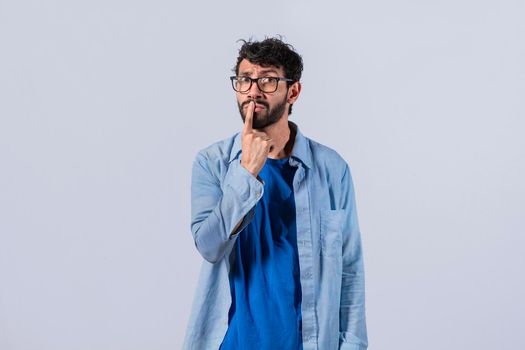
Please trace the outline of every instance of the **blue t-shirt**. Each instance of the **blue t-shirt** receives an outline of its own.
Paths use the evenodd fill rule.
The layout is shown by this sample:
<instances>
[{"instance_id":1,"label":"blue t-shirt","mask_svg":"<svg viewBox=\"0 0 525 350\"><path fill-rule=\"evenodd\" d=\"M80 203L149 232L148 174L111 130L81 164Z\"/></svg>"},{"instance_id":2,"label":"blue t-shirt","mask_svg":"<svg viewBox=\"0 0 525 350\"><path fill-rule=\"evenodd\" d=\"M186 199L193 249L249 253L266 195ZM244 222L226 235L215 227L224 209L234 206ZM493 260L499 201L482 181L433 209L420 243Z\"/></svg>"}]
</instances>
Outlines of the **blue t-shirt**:
<instances>
[{"instance_id":1,"label":"blue t-shirt","mask_svg":"<svg viewBox=\"0 0 525 350\"><path fill-rule=\"evenodd\" d=\"M256 205L254 218L239 235L234 248L235 260L230 273L230 286L232 302L229 312L229 325L220 350L242 349L273 350L277 349L290 350L302 350L301 317L301 287L297 246L295 204L293 192L293 179L296 168L289 165L288 158L278 159L268 158L259 175L264 181L264 195Z\"/></svg>"}]
</instances>

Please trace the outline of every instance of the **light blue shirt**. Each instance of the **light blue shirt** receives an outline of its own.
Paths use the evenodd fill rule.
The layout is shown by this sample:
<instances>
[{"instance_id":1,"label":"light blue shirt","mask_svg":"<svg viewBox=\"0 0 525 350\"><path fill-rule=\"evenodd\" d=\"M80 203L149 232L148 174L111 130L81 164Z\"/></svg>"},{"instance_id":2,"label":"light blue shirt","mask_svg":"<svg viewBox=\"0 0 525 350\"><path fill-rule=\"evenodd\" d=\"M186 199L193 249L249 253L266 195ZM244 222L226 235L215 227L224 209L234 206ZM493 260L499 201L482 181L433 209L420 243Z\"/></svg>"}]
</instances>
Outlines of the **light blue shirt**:
<instances>
[{"instance_id":1,"label":"light blue shirt","mask_svg":"<svg viewBox=\"0 0 525 350\"><path fill-rule=\"evenodd\" d=\"M365 290L363 257L351 174L348 165L337 152L302 135L296 124L289 122L290 127L297 131L289 162L291 166L297 167L293 181L293 189L295 200L297 241L302 295L301 309L303 350L365 350L368 345L365 312ZM256 204L264 194L264 185L241 165L241 134L237 133L198 152L192 170L191 200L192 210L191 230L197 249L204 259L190 317L183 349L200 350L218 350L228 328L228 313L231 303L229 280L230 267L235 263L232 251L239 234L254 217ZM242 218L242 223L233 235L233 229Z\"/></svg>"}]
</instances>

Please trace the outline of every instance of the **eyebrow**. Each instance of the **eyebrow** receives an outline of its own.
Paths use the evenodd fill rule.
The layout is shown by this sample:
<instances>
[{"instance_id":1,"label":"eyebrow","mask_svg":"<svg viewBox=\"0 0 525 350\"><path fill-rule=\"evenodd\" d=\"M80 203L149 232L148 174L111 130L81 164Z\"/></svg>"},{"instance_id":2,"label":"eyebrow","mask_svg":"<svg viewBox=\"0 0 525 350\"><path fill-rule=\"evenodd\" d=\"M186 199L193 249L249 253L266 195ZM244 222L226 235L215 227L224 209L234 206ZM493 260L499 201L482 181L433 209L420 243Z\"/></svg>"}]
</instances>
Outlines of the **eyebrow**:
<instances>
[{"instance_id":1,"label":"eyebrow","mask_svg":"<svg viewBox=\"0 0 525 350\"><path fill-rule=\"evenodd\" d=\"M274 69L263 69L258 72L261 74L273 73L278 74L278 71ZM247 70L239 73L239 75L248 75L254 72L251 70Z\"/></svg>"}]
</instances>

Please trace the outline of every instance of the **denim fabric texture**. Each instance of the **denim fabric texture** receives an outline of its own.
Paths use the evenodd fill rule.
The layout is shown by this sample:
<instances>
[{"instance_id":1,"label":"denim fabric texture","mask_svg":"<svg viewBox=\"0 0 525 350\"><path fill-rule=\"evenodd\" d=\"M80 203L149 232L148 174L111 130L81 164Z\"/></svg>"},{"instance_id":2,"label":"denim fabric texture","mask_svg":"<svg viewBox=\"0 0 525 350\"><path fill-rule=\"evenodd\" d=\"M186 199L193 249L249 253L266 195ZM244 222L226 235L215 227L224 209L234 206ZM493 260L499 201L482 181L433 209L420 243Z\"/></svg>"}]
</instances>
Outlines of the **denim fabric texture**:
<instances>
[{"instance_id":1,"label":"denim fabric texture","mask_svg":"<svg viewBox=\"0 0 525 350\"><path fill-rule=\"evenodd\" d=\"M295 141L289 160L291 166L297 167L293 181L296 211L297 240L302 294L302 337L304 350L366 350L368 345L365 311L365 286L363 257L352 178L348 164L336 151L304 136L295 123L289 121L289 127L295 130ZM235 255L232 251L238 235L254 217L255 206L264 193L264 185L241 165L241 133L215 143L197 153L193 164L191 190L191 230L196 248L204 258L183 347L188 350L218 350L228 328L228 313L231 302L229 279L230 268L235 262ZM232 234L234 228L242 218L242 223L236 232Z\"/></svg>"}]
</instances>

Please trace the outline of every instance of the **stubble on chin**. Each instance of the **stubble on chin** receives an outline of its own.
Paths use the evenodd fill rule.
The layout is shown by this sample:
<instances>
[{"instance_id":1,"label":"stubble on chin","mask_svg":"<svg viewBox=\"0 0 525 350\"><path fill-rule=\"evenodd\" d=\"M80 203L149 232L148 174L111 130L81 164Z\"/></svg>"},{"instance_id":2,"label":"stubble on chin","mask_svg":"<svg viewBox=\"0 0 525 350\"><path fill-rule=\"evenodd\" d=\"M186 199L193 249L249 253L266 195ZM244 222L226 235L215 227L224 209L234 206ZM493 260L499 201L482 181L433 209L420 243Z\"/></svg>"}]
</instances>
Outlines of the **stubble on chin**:
<instances>
[{"instance_id":1,"label":"stubble on chin","mask_svg":"<svg viewBox=\"0 0 525 350\"><path fill-rule=\"evenodd\" d=\"M265 117L258 112L254 112L252 122L252 128L256 129L260 129L267 125L264 125L267 121ZM241 118L244 125L246 117L245 113L241 113Z\"/></svg>"}]
</instances>

